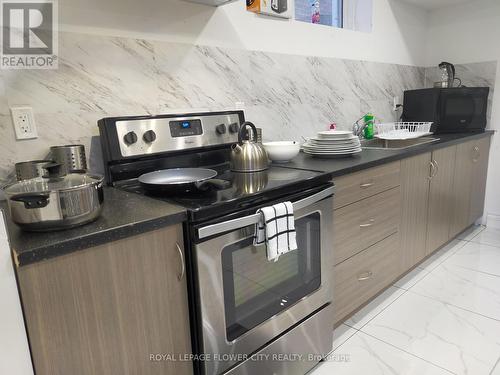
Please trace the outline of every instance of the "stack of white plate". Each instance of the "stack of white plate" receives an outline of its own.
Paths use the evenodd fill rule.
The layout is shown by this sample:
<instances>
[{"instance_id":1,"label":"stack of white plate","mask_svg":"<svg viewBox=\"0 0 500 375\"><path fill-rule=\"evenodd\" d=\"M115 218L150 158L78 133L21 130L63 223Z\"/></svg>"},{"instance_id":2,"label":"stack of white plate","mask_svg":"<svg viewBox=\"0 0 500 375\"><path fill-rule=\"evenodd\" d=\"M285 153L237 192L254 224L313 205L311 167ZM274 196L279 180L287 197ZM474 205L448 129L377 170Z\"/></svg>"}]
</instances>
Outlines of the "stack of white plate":
<instances>
[{"instance_id":1,"label":"stack of white plate","mask_svg":"<svg viewBox=\"0 0 500 375\"><path fill-rule=\"evenodd\" d=\"M316 157L335 158L348 157L360 153L362 150L359 138L350 131L332 130L328 131L323 131L318 133L317 136L309 139L303 144L302 148L304 153L312 155Z\"/></svg>"}]
</instances>

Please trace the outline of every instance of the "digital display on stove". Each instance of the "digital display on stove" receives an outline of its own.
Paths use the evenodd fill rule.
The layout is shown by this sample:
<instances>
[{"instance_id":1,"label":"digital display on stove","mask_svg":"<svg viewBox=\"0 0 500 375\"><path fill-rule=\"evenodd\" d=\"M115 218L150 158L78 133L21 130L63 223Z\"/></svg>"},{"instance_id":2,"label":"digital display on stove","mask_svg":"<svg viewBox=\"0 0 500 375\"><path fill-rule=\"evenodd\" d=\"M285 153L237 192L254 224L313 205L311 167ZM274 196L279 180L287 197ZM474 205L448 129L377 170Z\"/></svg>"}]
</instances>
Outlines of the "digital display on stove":
<instances>
[{"instance_id":1,"label":"digital display on stove","mask_svg":"<svg viewBox=\"0 0 500 375\"><path fill-rule=\"evenodd\" d=\"M203 128L202 130L201 120L197 119L191 120L181 120L171 121L169 123L171 135L173 138L177 137L181 137L199 135L203 134Z\"/></svg>"}]
</instances>

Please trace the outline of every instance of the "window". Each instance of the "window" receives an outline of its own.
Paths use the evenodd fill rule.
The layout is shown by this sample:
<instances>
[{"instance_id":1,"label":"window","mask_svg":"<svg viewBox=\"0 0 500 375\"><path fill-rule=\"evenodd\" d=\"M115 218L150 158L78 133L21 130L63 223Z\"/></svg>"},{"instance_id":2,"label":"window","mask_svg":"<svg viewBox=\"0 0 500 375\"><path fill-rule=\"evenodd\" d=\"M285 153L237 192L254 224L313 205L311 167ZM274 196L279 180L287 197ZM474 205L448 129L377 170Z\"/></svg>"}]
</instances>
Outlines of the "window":
<instances>
[{"instance_id":1,"label":"window","mask_svg":"<svg viewBox=\"0 0 500 375\"><path fill-rule=\"evenodd\" d=\"M304 22L333 26L334 27L342 27L343 20L342 19L342 14L343 0L295 0L295 19Z\"/></svg>"},{"instance_id":2,"label":"window","mask_svg":"<svg viewBox=\"0 0 500 375\"><path fill-rule=\"evenodd\" d=\"M326 25L334 27L367 32L371 32L372 28L372 20L373 0L295 0L295 19L299 21L310 23Z\"/></svg>"}]
</instances>

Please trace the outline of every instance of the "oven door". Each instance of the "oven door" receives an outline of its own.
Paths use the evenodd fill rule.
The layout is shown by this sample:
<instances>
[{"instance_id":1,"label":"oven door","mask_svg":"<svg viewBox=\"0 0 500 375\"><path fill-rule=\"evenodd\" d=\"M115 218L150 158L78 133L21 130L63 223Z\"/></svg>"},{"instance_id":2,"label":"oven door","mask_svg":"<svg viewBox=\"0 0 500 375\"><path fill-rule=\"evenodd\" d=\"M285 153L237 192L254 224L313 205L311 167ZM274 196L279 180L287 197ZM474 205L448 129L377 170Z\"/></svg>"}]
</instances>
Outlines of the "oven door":
<instances>
[{"instance_id":1,"label":"oven door","mask_svg":"<svg viewBox=\"0 0 500 375\"><path fill-rule=\"evenodd\" d=\"M240 362L284 332L332 301L332 293L329 280L330 254L332 250L333 210L333 186L294 203L294 211L298 249L283 255L275 262L267 261L266 246L253 247L254 224L259 216L253 215L200 228L198 232L199 237L209 239L195 245L195 260L197 264L203 351L208 357L204 364L205 374L220 374Z\"/></svg>"},{"instance_id":2,"label":"oven door","mask_svg":"<svg viewBox=\"0 0 500 375\"><path fill-rule=\"evenodd\" d=\"M439 109L440 107L439 133L479 131L485 129L487 120L487 107L489 88L485 87L479 88L464 88L442 89L441 92Z\"/></svg>"}]
</instances>

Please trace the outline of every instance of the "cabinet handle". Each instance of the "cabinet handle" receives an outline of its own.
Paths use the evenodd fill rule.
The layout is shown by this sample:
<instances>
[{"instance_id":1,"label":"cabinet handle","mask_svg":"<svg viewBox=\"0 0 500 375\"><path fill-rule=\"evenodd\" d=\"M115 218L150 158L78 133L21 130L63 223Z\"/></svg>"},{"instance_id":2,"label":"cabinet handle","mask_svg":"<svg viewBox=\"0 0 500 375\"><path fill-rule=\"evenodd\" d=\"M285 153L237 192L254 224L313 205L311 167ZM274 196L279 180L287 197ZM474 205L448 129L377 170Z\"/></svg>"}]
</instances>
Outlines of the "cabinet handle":
<instances>
[{"instance_id":1,"label":"cabinet handle","mask_svg":"<svg viewBox=\"0 0 500 375\"><path fill-rule=\"evenodd\" d=\"M435 169L435 175L434 173L433 178L439 173L439 165L437 161L435 160L434 159Z\"/></svg>"},{"instance_id":2,"label":"cabinet handle","mask_svg":"<svg viewBox=\"0 0 500 375\"><path fill-rule=\"evenodd\" d=\"M479 147L477 146L476 145L473 149L474 152L476 157L473 156L472 160L475 164L476 163L479 161L480 156L481 156Z\"/></svg>"},{"instance_id":3,"label":"cabinet handle","mask_svg":"<svg viewBox=\"0 0 500 375\"><path fill-rule=\"evenodd\" d=\"M438 164L435 160L431 160L433 161L430 161L430 177L429 175L428 179L431 180L437 175L439 168Z\"/></svg>"},{"instance_id":4,"label":"cabinet handle","mask_svg":"<svg viewBox=\"0 0 500 375\"><path fill-rule=\"evenodd\" d=\"M373 225L375 221L375 219L370 219L368 223L358 225L361 227L359 228L364 228L369 227Z\"/></svg>"},{"instance_id":5,"label":"cabinet handle","mask_svg":"<svg viewBox=\"0 0 500 375\"><path fill-rule=\"evenodd\" d=\"M181 269L179 275L178 273L177 277L179 281L183 279L185 275L185 264L183 252L179 244L177 242L176 245L176 249L177 249L180 260Z\"/></svg>"},{"instance_id":6,"label":"cabinet handle","mask_svg":"<svg viewBox=\"0 0 500 375\"><path fill-rule=\"evenodd\" d=\"M434 162L431 159L430 164L430 169L429 173L428 180L432 180L433 176L434 176L435 168Z\"/></svg>"},{"instance_id":7,"label":"cabinet handle","mask_svg":"<svg viewBox=\"0 0 500 375\"><path fill-rule=\"evenodd\" d=\"M371 271L368 271L364 272L359 275L358 276L358 281L363 281L371 279L373 275L373 272Z\"/></svg>"},{"instance_id":8,"label":"cabinet handle","mask_svg":"<svg viewBox=\"0 0 500 375\"><path fill-rule=\"evenodd\" d=\"M360 184L360 187L363 188L367 188L372 186L375 184L372 182L368 182L370 183L364 183Z\"/></svg>"}]
</instances>

